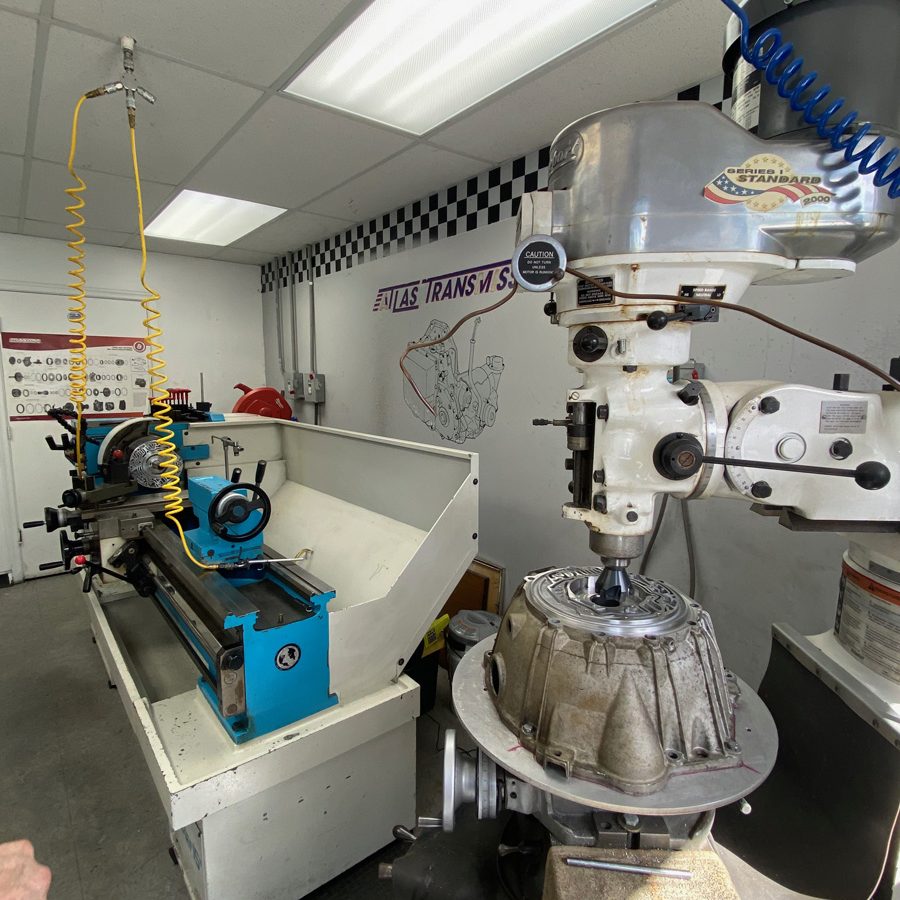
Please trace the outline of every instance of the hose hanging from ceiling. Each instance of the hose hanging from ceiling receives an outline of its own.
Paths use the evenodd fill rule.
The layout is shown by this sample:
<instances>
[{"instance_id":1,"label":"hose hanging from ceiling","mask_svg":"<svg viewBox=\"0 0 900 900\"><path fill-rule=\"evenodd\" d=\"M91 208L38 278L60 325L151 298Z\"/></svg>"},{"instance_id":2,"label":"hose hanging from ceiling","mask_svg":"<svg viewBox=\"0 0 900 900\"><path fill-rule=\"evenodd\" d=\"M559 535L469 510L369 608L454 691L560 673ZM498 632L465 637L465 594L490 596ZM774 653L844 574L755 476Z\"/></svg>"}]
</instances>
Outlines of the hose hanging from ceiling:
<instances>
[{"instance_id":1,"label":"hose hanging from ceiling","mask_svg":"<svg viewBox=\"0 0 900 900\"><path fill-rule=\"evenodd\" d=\"M71 252L68 260L72 266L68 273L71 280L68 286L70 290L69 323L69 398L74 407L76 419L75 430L75 457L76 470L79 476L84 475L84 464L82 443L83 407L87 395L86 322L86 301L84 251L85 236L81 230L86 221L82 211L86 204L83 195L87 185L74 169L74 159L76 153L79 117L82 105L89 98L86 93L77 100L73 113L67 171L77 184L64 189L71 201L66 210L74 220L65 225L71 239L66 243Z\"/></svg>"}]
</instances>

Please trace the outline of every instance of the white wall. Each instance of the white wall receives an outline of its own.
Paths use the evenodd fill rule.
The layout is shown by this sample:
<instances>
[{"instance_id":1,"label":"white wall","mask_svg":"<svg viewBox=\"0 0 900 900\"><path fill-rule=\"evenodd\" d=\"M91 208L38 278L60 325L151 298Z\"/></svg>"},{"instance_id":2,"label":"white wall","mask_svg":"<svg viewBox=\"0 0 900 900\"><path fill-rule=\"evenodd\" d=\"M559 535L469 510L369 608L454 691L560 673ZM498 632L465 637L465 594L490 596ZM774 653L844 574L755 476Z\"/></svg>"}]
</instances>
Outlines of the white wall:
<instances>
[{"instance_id":1,"label":"white wall","mask_svg":"<svg viewBox=\"0 0 900 900\"><path fill-rule=\"evenodd\" d=\"M563 429L531 427L531 418L560 416L568 388L577 386L579 375L567 366L564 329L551 326L541 311L546 296L519 294L505 307L486 317L479 329L475 366L494 353L504 357L497 424L463 446L481 454L480 554L507 567L511 589L527 571L541 566L598 562L587 546L586 528L560 518L560 504L568 498ZM440 443L433 432L415 418L404 403L398 359L407 341L420 338L433 317L452 324L463 314L496 299L498 295L447 301L403 313L372 312L377 288L506 259L514 246L514 222L510 220L319 279L317 289L318 368L327 375L329 392L323 418L324 424L424 442ZM699 559L699 599L711 610L727 662L752 683L759 680L767 663L771 622L786 621L808 634L827 629L833 617L843 540L840 536L796 534L754 514L741 502L716 500L691 504ZM900 247L864 264L852 279L823 285L750 289L746 303L854 350L885 366L899 352L900 314L895 288L900 269ZM694 357L707 364L707 377L719 381L763 377L831 387L832 372L851 371L854 388L880 390L872 377L817 349L801 343L737 313L723 312L722 322L694 328ZM671 506L651 571L687 590L687 568L677 503ZM267 369L275 378L274 294L267 292ZM456 337L461 359L466 359L471 328L467 324ZM306 332L305 289L299 288L300 327Z\"/></svg>"},{"instance_id":2,"label":"white wall","mask_svg":"<svg viewBox=\"0 0 900 900\"><path fill-rule=\"evenodd\" d=\"M157 305L163 316L169 385L193 388L192 399L199 399L199 372L204 372L206 398L219 410L229 411L240 394L232 389L236 382L260 385L265 377L258 267L156 253L149 256L148 283L162 295ZM0 233L0 330L63 333L68 329L66 311L69 304L65 292L68 250L64 242ZM12 457L4 457L4 440L0 437L0 462L5 476L2 482L15 484L14 503L4 502L1 518L7 531L25 520L39 518L45 505L58 505L61 492L69 485L68 466L61 454L53 454L44 444L44 435L61 431L54 422L9 422ZM101 293L138 292L139 254L135 251L99 246L87 247L87 283ZM144 335L142 308L135 300L90 299L87 325L91 334ZM24 531L25 577L37 575L37 563L58 559L57 538L38 529ZM30 292L35 291L61 289L57 295Z\"/></svg>"}]
</instances>

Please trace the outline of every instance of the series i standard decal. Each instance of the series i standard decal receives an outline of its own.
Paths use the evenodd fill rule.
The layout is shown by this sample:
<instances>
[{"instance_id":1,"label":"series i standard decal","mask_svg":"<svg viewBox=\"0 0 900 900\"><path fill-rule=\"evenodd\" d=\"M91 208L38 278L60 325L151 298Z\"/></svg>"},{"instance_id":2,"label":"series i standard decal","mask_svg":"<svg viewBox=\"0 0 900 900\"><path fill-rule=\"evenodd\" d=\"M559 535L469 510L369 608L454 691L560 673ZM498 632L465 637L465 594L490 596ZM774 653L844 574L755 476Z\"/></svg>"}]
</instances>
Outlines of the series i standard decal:
<instances>
[{"instance_id":1,"label":"series i standard decal","mask_svg":"<svg viewBox=\"0 0 900 900\"><path fill-rule=\"evenodd\" d=\"M727 168L705 186L702 194L710 201L727 205L744 204L748 210L765 213L777 209L787 202L799 203L804 206L815 203L829 203L834 195L831 191L821 185L821 177L817 175L797 175L786 160L776 155L763 154L752 157L739 166Z\"/></svg>"}]
</instances>

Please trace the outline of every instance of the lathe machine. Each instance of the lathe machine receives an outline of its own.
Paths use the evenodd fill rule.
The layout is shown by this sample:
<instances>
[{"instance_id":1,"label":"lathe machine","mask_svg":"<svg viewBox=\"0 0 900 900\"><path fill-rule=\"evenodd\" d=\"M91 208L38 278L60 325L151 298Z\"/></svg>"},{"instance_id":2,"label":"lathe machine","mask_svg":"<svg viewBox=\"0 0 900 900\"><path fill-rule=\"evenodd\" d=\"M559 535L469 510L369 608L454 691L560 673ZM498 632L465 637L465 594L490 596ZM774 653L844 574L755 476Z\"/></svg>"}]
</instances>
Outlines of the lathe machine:
<instances>
[{"instance_id":1,"label":"lathe machine","mask_svg":"<svg viewBox=\"0 0 900 900\"><path fill-rule=\"evenodd\" d=\"M183 525L187 549L164 514L155 420L91 421L85 436L87 471L37 525L60 531L61 565L82 571L92 628L112 684L119 692L160 795L190 892L200 900L296 900L391 841L393 826L415 815L415 720L419 713L419 686L402 672L427 628L474 556L477 538L477 458L472 454L243 414L218 414L190 409L175 410L178 459L185 476ZM52 445L74 458L72 424L59 412L66 436ZM248 459L255 477L246 479L238 465Z\"/></svg>"}]
</instances>

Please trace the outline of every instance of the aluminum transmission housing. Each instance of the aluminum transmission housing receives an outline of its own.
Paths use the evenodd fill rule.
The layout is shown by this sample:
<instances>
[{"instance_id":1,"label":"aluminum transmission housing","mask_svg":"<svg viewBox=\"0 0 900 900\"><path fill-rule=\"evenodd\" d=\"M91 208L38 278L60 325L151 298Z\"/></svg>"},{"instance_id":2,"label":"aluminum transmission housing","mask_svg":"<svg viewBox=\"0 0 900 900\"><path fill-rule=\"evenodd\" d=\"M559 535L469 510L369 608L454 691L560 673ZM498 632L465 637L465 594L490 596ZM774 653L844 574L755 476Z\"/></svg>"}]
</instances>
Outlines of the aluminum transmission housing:
<instances>
[{"instance_id":1,"label":"aluminum transmission housing","mask_svg":"<svg viewBox=\"0 0 900 900\"><path fill-rule=\"evenodd\" d=\"M661 789L673 775L741 766L741 748L735 738L735 705L740 693L736 677L724 668L709 615L667 584L640 575L632 576L632 591L622 602L608 600L597 592L602 567L564 567L533 573L519 587L504 618L486 670L486 686L502 721L545 769L554 767L569 777L590 780L629 794L647 794Z\"/></svg>"}]
</instances>

